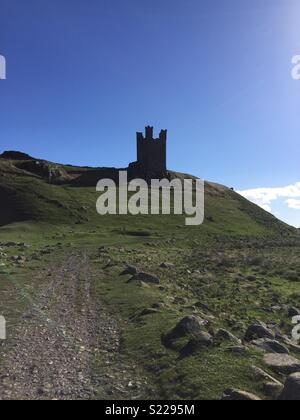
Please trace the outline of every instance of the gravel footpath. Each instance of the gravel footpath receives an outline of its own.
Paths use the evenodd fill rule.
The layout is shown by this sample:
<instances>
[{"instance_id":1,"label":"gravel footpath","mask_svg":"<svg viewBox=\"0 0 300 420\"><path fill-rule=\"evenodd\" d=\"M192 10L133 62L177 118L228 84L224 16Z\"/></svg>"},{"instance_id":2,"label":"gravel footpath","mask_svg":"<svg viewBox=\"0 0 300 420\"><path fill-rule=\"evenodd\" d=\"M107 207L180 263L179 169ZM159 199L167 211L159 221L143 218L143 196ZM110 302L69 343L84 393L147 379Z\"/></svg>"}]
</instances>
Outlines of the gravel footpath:
<instances>
[{"instance_id":1,"label":"gravel footpath","mask_svg":"<svg viewBox=\"0 0 300 420\"><path fill-rule=\"evenodd\" d=\"M139 374L140 370L132 361L128 361L120 352L121 333L118 320L110 315L98 302L94 302L90 292L92 275L87 255L83 253L74 254L60 267L53 268L48 284L23 316L13 340L7 340L1 350L4 362L0 367L0 400L57 400L106 399L141 399L148 387L148 381Z\"/></svg>"}]
</instances>

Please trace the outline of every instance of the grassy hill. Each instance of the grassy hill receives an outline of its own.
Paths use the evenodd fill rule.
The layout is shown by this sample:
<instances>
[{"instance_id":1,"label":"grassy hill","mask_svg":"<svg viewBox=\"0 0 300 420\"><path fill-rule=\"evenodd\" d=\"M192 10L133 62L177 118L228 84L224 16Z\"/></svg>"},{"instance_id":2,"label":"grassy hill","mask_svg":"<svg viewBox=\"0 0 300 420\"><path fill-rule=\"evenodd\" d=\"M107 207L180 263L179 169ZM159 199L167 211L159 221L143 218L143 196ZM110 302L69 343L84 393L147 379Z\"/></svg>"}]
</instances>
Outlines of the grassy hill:
<instances>
[{"instance_id":1,"label":"grassy hill","mask_svg":"<svg viewBox=\"0 0 300 420\"><path fill-rule=\"evenodd\" d=\"M19 221L41 221L56 224L66 224L87 223L98 226L107 223L95 213L95 206L97 195L95 189L97 181L102 178L108 178L117 179L117 170L112 168L86 168L55 164L47 161L33 159L26 155L13 152L5 152L0 159L0 194L1 202L5 203L0 210L0 226ZM208 182L206 182L205 193L206 221L205 225L195 230L193 235L197 236L198 232L250 235L294 234L296 230L281 222L271 215L226 187ZM175 229L182 218L173 216L168 218L167 225ZM144 224L145 218L135 218L130 222L137 225ZM150 224L157 223L159 228L162 217L148 219ZM170 172L170 177L184 177L184 175Z\"/></svg>"},{"instance_id":2,"label":"grassy hill","mask_svg":"<svg viewBox=\"0 0 300 420\"><path fill-rule=\"evenodd\" d=\"M250 324L262 322L279 335L291 335L290 309L299 306L300 288L300 243L297 229L292 228L224 186L206 182L205 199L205 223L198 227L185 227L183 216L99 216L95 209L97 197L95 186L98 178L117 175L113 168L84 168L56 164L9 152L0 158L0 252L0 293L5 297L0 304L0 312L7 317L9 334L13 336L17 328L22 328L23 315L30 306L46 308L39 310L46 319L60 315L51 312L51 298L56 302L55 289L47 305L39 303L55 276L55 269L70 257L85 252L88 256L90 299L105 306L111 318L115 317L121 331L120 346L116 356L120 363L135 363L143 377L147 376L149 386L139 393L139 398L220 399L224 390L231 387L253 392L260 397L273 399L277 396L266 394L263 379L257 380L253 375L252 364L262 368L283 383L285 377L269 369L263 362L264 354L262 350L243 341L245 350L237 354L228 350L234 344L219 338L218 331L224 328L242 341ZM213 345L191 348L190 338L184 335L169 346L164 339L182 318L193 315L205 321L203 328L213 339ZM130 275L120 276L126 264L134 265L140 271L149 273L159 279L159 284L130 280ZM101 351L93 355L92 370L102 377L105 363ZM96 388L96 398L123 398L122 389L118 386L112 393ZM80 278L74 292L79 309L83 298ZM299 358L297 347L289 347L290 354ZM130 397L136 398L137 392L133 386ZM0 361L5 364L6 356L0 352ZM59 284L65 274L58 274ZM8 352L13 343L7 342ZM108 376L115 376L110 370Z\"/></svg>"}]
</instances>

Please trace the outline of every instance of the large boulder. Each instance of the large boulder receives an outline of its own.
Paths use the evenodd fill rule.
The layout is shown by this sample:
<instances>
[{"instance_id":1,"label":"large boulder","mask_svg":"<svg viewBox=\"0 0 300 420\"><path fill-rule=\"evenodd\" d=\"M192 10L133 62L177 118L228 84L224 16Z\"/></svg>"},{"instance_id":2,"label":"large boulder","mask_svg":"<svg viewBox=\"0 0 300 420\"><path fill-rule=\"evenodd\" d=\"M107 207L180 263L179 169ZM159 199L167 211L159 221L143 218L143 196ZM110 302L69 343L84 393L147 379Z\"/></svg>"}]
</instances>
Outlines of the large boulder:
<instances>
[{"instance_id":1,"label":"large boulder","mask_svg":"<svg viewBox=\"0 0 300 420\"><path fill-rule=\"evenodd\" d=\"M291 356L286 354L277 354L271 353L265 355L264 360L265 364L270 368L276 373L281 374L286 374L288 375L293 373L300 372L300 361L294 357Z\"/></svg>"},{"instance_id":2,"label":"large boulder","mask_svg":"<svg viewBox=\"0 0 300 420\"><path fill-rule=\"evenodd\" d=\"M203 348L205 347L209 347L213 345L213 338L209 333L204 331L199 331L196 336L191 338L187 344L187 345L182 348L180 352L180 353L182 357L186 357L198 352L199 351Z\"/></svg>"},{"instance_id":3,"label":"large boulder","mask_svg":"<svg viewBox=\"0 0 300 420\"><path fill-rule=\"evenodd\" d=\"M264 338L275 339L275 333L264 325L262 324L254 324L250 326L249 326L246 332L245 337L245 341L249 342L257 339Z\"/></svg>"},{"instance_id":4,"label":"large boulder","mask_svg":"<svg viewBox=\"0 0 300 420\"><path fill-rule=\"evenodd\" d=\"M128 275L134 276L138 274L138 270L137 267L130 265L126 265L126 267L124 271L120 274L121 276Z\"/></svg>"},{"instance_id":5,"label":"large boulder","mask_svg":"<svg viewBox=\"0 0 300 420\"><path fill-rule=\"evenodd\" d=\"M290 353L287 347L275 340L273 340L266 338L262 338L255 340L251 341L251 344L259 348L268 352L272 352L280 354L288 354Z\"/></svg>"},{"instance_id":6,"label":"large boulder","mask_svg":"<svg viewBox=\"0 0 300 420\"><path fill-rule=\"evenodd\" d=\"M276 399L279 397L282 392L284 387L281 383L267 382L263 384L263 391L266 396Z\"/></svg>"},{"instance_id":7,"label":"large boulder","mask_svg":"<svg viewBox=\"0 0 300 420\"><path fill-rule=\"evenodd\" d=\"M241 344L241 340L240 340L234 335L230 332L224 329L219 329L216 335L216 338L222 341L224 340L226 341L230 341L239 344Z\"/></svg>"},{"instance_id":8,"label":"large boulder","mask_svg":"<svg viewBox=\"0 0 300 420\"><path fill-rule=\"evenodd\" d=\"M170 345L176 340L183 337L197 337L203 333L203 327L208 324L206 323L208 322L197 316L191 315L193 316L187 316L180 320L176 326L170 331L161 338L166 346Z\"/></svg>"},{"instance_id":9,"label":"large boulder","mask_svg":"<svg viewBox=\"0 0 300 420\"><path fill-rule=\"evenodd\" d=\"M283 391L279 399L285 401L300 401L300 373L294 373L287 378Z\"/></svg>"},{"instance_id":10,"label":"large boulder","mask_svg":"<svg viewBox=\"0 0 300 420\"><path fill-rule=\"evenodd\" d=\"M239 390L235 389L228 389L226 390L225 390L223 395L222 400L227 401L261 401L261 399L255 395L254 394Z\"/></svg>"},{"instance_id":11,"label":"large boulder","mask_svg":"<svg viewBox=\"0 0 300 420\"><path fill-rule=\"evenodd\" d=\"M282 385L281 382L280 382L276 379L260 368L255 366L251 366L252 376L253 374L253 379L256 381L264 381L270 383L274 383L280 385Z\"/></svg>"}]
</instances>

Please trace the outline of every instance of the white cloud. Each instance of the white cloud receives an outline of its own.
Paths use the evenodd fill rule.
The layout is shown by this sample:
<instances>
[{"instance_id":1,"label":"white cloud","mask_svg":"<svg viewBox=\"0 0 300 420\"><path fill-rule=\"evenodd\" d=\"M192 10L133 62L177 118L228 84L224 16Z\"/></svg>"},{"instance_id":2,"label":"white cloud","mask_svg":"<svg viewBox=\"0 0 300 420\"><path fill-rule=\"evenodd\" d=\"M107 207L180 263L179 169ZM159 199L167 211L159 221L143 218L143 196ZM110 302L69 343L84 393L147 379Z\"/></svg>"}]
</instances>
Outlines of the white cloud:
<instances>
[{"instance_id":1,"label":"white cloud","mask_svg":"<svg viewBox=\"0 0 300 420\"><path fill-rule=\"evenodd\" d=\"M271 213L272 211L272 209L270 205L266 204L259 204L264 210Z\"/></svg>"},{"instance_id":2,"label":"white cloud","mask_svg":"<svg viewBox=\"0 0 300 420\"><path fill-rule=\"evenodd\" d=\"M285 201L287 202L285 203L287 203L289 208L294 209L300 209L300 200L294 199L289 199Z\"/></svg>"},{"instance_id":3,"label":"white cloud","mask_svg":"<svg viewBox=\"0 0 300 420\"><path fill-rule=\"evenodd\" d=\"M296 200L296 198L300 198L300 182L296 182L296 183L285 187L273 188L259 188L246 190L242 191L238 191L239 194L270 212L272 211L271 203L281 198L290 198L286 202L290 208L294 208L299 209L300 200Z\"/></svg>"},{"instance_id":4,"label":"white cloud","mask_svg":"<svg viewBox=\"0 0 300 420\"><path fill-rule=\"evenodd\" d=\"M277 200L281 198L286 198L285 202L290 209L300 209L300 182L296 182L295 184L289 185L285 187L271 188L259 188L246 190L242 191L238 191L238 193L261 207L268 212L272 213L272 203Z\"/></svg>"}]
</instances>

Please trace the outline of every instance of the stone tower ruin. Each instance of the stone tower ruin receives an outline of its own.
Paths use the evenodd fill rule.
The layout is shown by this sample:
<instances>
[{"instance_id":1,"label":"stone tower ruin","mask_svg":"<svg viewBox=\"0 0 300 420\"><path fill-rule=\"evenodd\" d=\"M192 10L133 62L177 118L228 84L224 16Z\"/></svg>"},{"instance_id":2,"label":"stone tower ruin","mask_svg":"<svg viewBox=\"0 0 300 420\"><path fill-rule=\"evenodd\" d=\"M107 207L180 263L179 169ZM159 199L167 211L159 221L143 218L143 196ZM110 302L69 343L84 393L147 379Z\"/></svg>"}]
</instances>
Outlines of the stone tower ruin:
<instances>
[{"instance_id":1,"label":"stone tower ruin","mask_svg":"<svg viewBox=\"0 0 300 420\"><path fill-rule=\"evenodd\" d=\"M153 133L153 127L147 126L145 129L145 135L139 131L137 134L137 162L134 164L140 173L140 175L148 179L158 177L162 177L166 174L167 168L167 162L166 164L167 156L167 130L161 130L158 138L154 138Z\"/></svg>"}]
</instances>

